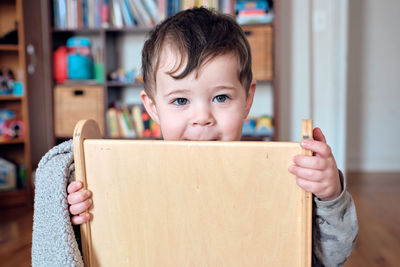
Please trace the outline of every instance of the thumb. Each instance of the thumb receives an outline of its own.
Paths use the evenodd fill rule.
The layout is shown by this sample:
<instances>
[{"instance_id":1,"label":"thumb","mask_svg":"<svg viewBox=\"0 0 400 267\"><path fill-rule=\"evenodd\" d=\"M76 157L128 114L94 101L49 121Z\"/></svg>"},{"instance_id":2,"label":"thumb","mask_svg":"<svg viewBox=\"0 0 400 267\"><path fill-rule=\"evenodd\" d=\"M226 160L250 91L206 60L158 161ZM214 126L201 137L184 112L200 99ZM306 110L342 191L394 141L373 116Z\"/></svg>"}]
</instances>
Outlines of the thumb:
<instances>
[{"instance_id":1,"label":"thumb","mask_svg":"<svg viewBox=\"0 0 400 267\"><path fill-rule=\"evenodd\" d=\"M326 139L320 128L316 127L318 128L314 128L313 133L313 139L317 141L320 141L326 143Z\"/></svg>"}]
</instances>

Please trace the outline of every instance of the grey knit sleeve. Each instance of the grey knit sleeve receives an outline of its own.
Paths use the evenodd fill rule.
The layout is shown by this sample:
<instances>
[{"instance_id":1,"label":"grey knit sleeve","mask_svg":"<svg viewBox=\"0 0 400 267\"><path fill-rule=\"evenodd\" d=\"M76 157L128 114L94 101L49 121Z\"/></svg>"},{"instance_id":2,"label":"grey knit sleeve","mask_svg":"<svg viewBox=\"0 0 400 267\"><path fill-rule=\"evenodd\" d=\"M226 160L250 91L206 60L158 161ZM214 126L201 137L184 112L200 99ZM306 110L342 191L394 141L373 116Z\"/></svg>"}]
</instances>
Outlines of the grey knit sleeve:
<instances>
[{"instance_id":1,"label":"grey knit sleeve","mask_svg":"<svg viewBox=\"0 0 400 267\"><path fill-rule=\"evenodd\" d=\"M344 178L342 173L340 171L340 177L342 182L343 190L339 197L330 201L320 201L318 198L314 197L313 227L313 266L342 266L349 256L354 248L357 239L358 231L358 224L355 206L352 198L350 194L346 189L346 181Z\"/></svg>"}]
</instances>

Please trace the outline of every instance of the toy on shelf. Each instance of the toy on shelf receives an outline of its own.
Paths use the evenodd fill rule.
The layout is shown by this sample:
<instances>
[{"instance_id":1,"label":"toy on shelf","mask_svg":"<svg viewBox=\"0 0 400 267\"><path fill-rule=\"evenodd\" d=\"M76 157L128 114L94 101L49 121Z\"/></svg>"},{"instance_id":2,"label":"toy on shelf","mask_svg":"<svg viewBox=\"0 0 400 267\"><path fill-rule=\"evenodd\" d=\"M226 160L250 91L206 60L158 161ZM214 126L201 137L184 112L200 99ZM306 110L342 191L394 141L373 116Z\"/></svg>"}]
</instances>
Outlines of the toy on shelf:
<instances>
[{"instance_id":1,"label":"toy on shelf","mask_svg":"<svg viewBox=\"0 0 400 267\"><path fill-rule=\"evenodd\" d=\"M91 43L88 38L80 37L72 37L67 40L67 44L68 54L67 59L68 79L93 79L93 60L91 50Z\"/></svg>"},{"instance_id":2,"label":"toy on shelf","mask_svg":"<svg viewBox=\"0 0 400 267\"><path fill-rule=\"evenodd\" d=\"M256 24L269 23L273 21L274 15L272 9L271 3L266 0L238 0L235 4L236 19L238 24L242 25L249 24Z\"/></svg>"},{"instance_id":3,"label":"toy on shelf","mask_svg":"<svg viewBox=\"0 0 400 267\"><path fill-rule=\"evenodd\" d=\"M140 79L139 72L134 68L126 71L125 69L121 68L118 69L110 73L107 80L116 82L129 83L140 82Z\"/></svg>"},{"instance_id":4,"label":"toy on shelf","mask_svg":"<svg viewBox=\"0 0 400 267\"><path fill-rule=\"evenodd\" d=\"M16 189L17 185L17 169L16 165L6 160L7 159L0 158L0 191L11 190L12 190Z\"/></svg>"},{"instance_id":5,"label":"toy on shelf","mask_svg":"<svg viewBox=\"0 0 400 267\"><path fill-rule=\"evenodd\" d=\"M261 116L263 117L259 117L256 122L256 131L259 136L272 136L274 132L273 127L272 118L268 116Z\"/></svg>"},{"instance_id":6,"label":"toy on shelf","mask_svg":"<svg viewBox=\"0 0 400 267\"><path fill-rule=\"evenodd\" d=\"M9 69L5 69L1 70L0 68L0 95L9 95L13 94L15 79L14 73Z\"/></svg>"},{"instance_id":7,"label":"toy on shelf","mask_svg":"<svg viewBox=\"0 0 400 267\"><path fill-rule=\"evenodd\" d=\"M273 119L269 116L261 116L259 117L248 117L244 122L242 130L242 135L245 136L263 136L265 137L272 136L274 132L272 120Z\"/></svg>"},{"instance_id":8,"label":"toy on shelf","mask_svg":"<svg viewBox=\"0 0 400 267\"><path fill-rule=\"evenodd\" d=\"M0 141L3 140L15 139L24 137L24 123L20 117L17 111L10 110L6 109L1 109L0 112Z\"/></svg>"},{"instance_id":9,"label":"toy on shelf","mask_svg":"<svg viewBox=\"0 0 400 267\"><path fill-rule=\"evenodd\" d=\"M63 83L68 79L67 66L67 56L68 52L66 46L61 46L55 50L53 54L54 62L53 66L54 74L54 79L55 79L57 83Z\"/></svg>"}]
</instances>

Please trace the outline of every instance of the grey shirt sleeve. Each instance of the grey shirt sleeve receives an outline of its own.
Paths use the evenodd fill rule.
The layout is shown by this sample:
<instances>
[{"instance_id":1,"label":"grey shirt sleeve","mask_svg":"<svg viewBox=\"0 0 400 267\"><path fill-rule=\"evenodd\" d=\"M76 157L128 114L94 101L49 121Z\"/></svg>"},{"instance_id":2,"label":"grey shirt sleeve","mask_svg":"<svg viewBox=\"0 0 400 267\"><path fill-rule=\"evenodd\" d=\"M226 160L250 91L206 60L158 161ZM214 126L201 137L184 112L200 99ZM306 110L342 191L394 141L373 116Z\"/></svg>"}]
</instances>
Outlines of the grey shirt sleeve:
<instances>
[{"instance_id":1,"label":"grey shirt sleeve","mask_svg":"<svg viewBox=\"0 0 400 267\"><path fill-rule=\"evenodd\" d=\"M358 224L355 206L352 198L350 194L346 189L346 181L343 176L343 174L339 171L343 187L343 191L339 197L330 201L320 201L318 198L314 197L313 217L313 266L342 266L349 256L354 248L357 239L358 231Z\"/></svg>"}]
</instances>

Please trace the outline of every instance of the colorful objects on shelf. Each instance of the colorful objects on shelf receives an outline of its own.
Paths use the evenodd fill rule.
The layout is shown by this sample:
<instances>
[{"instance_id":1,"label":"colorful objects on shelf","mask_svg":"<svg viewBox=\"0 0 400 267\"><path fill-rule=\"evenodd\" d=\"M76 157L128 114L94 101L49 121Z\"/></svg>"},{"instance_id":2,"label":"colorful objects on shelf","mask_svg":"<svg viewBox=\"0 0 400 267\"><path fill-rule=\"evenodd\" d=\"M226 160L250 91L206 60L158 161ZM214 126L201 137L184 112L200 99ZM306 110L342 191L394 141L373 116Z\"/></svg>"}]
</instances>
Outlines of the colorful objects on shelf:
<instances>
[{"instance_id":1,"label":"colorful objects on shelf","mask_svg":"<svg viewBox=\"0 0 400 267\"><path fill-rule=\"evenodd\" d=\"M141 105L133 105L130 107L124 104L121 108L116 102L113 107L110 107L107 111L106 115L107 121L107 130L109 137L116 138L153 138L157 139L161 138L161 130L159 125L153 121L145 110Z\"/></svg>"},{"instance_id":2,"label":"colorful objects on shelf","mask_svg":"<svg viewBox=\"0 0 400 267\"><path fill-rule=\"evenodd\" d=\"M18 112L11 110L5 109L1 109L0 112L0 141L2 140L6 140L19 138L23 138L24 136L24 123L20 118Z\"/></svg>"},{"instance_id":3,"label":"colorful objects on shelf","mask_svg":"<svg viewBox=\"0 0 400 267\"><path fill-rule=\"evenodd\" d=\"M17 173L16 169L16 165L6 160L7 159L0 158L0 191L3 191L16 189L17 181L16 173Z\"/></svg>"},{"instance_id":4,"label":"colorful objects on shelf","mask_svg":"<svg viewBox=\"0 0 400 267\"><path fill-rule=\"evenodd\" d=\"M15 80L14 73L9 69L0 69L0 95L8 95L13 94Z\"/></svg>"},{"instance_id":5,"label":"colorful objects on shelf","mask_svg":"<svg viewBox=\"0 0 400 267\"><path fill-rule=\"evenodd\" d=\"M18 96L22 97L24 94L24 87L22 82L16 82L18 81L14 82L14 87L13 92L14 96Z\"/></svg>"},{"instance_id":6,"label":"colorful objects on shelf","mask_svg":"<svg viewBox=\"0 0 400 267\"><path fill-rule=\"evenodd\" d=\"M72 37L67 40L67 46L68 52L67 59L68 79L93 79L93 60L91 50L91 43L88 38L80 37Z\"/></svg>"},{"instance_id":7,"label":"colorful objects on shelf","mask_svg":"<svg viewBox=\"0 0 400 267\"><path fill-rule=\"evenodd\" d=\"M68 79L67 68L67 56L68 52L66 46L61 46L54 51L53 56L54 60L53 67L54 77L57 83L63 83Z\"/></svg>"},{"instance_id":8,"label":"colorful objects on shelf","mask_svg":"<svg viewBox=\"0 0 400 267\"><path fill-rule=\"evenodd\" d=\"M260 117L250 117L245 120L243 126L242 131L242 135L245 136L262 136L267 137L272 136L274 132L272 118L268 116L262 116Z\"/></svg>"},{"instance_id":9,"label":"colorful objects on shelf","mask_svg":"<svg viewBox=\"0 0 400 267\"><path fill-rule=\"evenodd\" d=\"M133 83L136 81L137 75L138 74L137 70L133 69L126 71L122 68L120 68L110 73L108 78L110 81L114 81L126 83Z\"/></svg>"},{"instance_id":10,"label":"colorful objects on shelf","mask_svg":"<svg viewBox=\"0 0 400 267\"><path fill-rule=\"evenodd\" d=\"M236 18L237 22L241 25L248 24L253 24L268 23L272 22L274 17L273 12L269 3L269 1L265 0L237 0L235 4L235 10L237 15Z\"/></svg>"}]
</instances>

